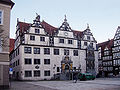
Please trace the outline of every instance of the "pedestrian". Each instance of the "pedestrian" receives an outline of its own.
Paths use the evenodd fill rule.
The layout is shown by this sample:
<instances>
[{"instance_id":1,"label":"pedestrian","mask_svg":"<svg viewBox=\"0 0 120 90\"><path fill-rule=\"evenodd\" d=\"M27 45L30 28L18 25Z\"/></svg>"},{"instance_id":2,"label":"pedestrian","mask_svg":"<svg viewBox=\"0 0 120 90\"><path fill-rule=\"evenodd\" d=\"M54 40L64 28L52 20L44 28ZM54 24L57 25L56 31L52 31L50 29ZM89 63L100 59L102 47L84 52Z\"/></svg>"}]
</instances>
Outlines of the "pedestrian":
<instances>
[{"instance_id":1,"label":"pedestrian","mask_svg":"<svg viewBox=\"0 0 120 90\"><path fill-rule=\"evenodd\" d=\"M75 75L74 76L74 83L76 83L78 78L77 74Z\"/></svg>"}]
</instances>

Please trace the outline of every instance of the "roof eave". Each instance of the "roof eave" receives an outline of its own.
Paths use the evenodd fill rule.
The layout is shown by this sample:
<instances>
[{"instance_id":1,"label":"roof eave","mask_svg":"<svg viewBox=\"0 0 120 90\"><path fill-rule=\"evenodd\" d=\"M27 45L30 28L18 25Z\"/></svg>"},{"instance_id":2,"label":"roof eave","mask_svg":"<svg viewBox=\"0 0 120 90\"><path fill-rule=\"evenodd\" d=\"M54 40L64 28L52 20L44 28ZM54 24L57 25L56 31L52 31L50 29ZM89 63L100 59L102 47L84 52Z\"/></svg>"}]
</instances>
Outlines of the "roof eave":
<instances>
[{"instance_id":1,"label":"roof eave","mask_svg":"<svg viewBox=\"0 0 120 90\"><path fill-rule=\"evenodd\" d=\"M0 1L0 3L8 5L12 6L11 7L11 9L12 9L15 3L11 1L10 2Z\"/></svg>"}]
</instances>

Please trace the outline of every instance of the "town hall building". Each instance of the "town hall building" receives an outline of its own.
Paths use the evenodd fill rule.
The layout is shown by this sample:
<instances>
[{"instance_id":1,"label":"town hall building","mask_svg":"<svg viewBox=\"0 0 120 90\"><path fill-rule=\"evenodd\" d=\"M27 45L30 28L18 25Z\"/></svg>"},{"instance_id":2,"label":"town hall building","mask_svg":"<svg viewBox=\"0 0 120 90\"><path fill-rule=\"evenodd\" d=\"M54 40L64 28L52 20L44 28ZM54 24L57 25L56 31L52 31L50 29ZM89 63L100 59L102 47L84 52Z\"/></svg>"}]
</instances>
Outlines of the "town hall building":
<instances>
[{"instance_id":1,"label":"town hall building","mask_svg":"<svg viewBox=\"0 0 120 90\"><path fill-rule=\"evenodd\" d=\"M21 80L39 80L50 79L56 74L64 74L67 72L80 71L78 72L87 73L85 72L91 73L95 75L98 73L98 51L96 46L97 42L93 36L88 24L87 27L84 31L78 31L71 29L67 21L66 16L61 26L59 27L55 27L51 25L44 21L40 21L40 15L37 15L33 23L19 22L21 21L17 20L16 32L16 36L14 44L14 48L11 52L10 57L10 61L11 61L10 65L13 69L13 78L15 78Z\"/></svg>"}]
</instances>

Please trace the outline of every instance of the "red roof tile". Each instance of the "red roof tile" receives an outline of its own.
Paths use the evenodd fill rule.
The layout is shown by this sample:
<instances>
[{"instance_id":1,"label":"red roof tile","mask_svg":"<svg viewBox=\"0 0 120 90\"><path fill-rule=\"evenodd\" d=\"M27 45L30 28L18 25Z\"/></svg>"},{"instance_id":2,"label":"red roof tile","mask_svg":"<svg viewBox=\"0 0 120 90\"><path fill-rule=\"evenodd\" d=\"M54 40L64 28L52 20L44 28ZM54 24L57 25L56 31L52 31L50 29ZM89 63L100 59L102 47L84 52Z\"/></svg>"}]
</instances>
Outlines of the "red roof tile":
<instances>
[{"instance_id":1,"label":"red roof tile","mask_svg":"<svg viewBox=\"0 0 120 90\"><path fill-rule=\"evenodd\" d=\"M23 22L18 22L18 23L20 30L21 33L29 29L29 28L31 24Z\"/></svg>"},{"instance_id":2,"label":"red roof tile","mask_svg":"<svg viewBox=\"0 0 120 90\"><path fill-rule=\"evenodd\" d=\"M10 52L15 49L14 48L15 39L10 39L10 43L9 52Z\"/></svg>"},{"instance_id":3,"label":"red roof tile","mask_svg":"<svg viewBox=\"0 0 120 90\"><path fill-rule=\"evenodd\" d=\"M49 34L53 34L54 32L55 31L59 28L57 28L49 24L43 20L41 23L43 27Z\"/></svg>"},{"instance_id":4,"label":"red roof tile","mask_svg":"<svg viewBox=\"0 0 120 90\"><path fill-rule=\"evenodd\" d=\"M112 49L113 43L114 40L113 39L100 43L98 43L98 47L101 47L102 55L103 57L104 53L104 49L107 47L110 51Z\"/></svg>"},{"instance_id":5,"label":"red roof tile","mask_svg":"<svg viewBox=\"0 0 120 90\"><path fill-rule=\"evenodd\" d=\"M49 24L43 20L41 23L41 24L46 31L47 32L51 35L52 34L53 35L55 31L56 31L60 28L57 28ZM33 24L22 22L18 22L18 23L21 33L29 29L29 27ZM83 32L75 30L73 30L74 35L77 35L78 38L78 36L82 37L83 36Z\"/></svg>"},{"instance_id":6,"label":"red roof tile","mask_svg":"<svg viewBox=\"0 0 120 90\"><path fill-rule=\"evenodd\" d=\"M73 30L74 34L81 37L83 36L83 32L75 30Z\"/></svg>"}]
</instances>

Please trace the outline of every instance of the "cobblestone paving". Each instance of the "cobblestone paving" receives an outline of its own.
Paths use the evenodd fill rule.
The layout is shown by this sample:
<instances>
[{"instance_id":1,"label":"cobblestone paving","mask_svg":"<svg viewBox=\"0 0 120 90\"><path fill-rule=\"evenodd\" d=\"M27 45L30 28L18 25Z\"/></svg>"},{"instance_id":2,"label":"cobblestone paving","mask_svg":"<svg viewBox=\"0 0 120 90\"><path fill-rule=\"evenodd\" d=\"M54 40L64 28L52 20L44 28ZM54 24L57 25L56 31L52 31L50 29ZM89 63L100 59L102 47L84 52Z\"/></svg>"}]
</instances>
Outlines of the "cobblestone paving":
<instances>
[{"instance_id":1,"label":"cobblestone paving","mask_svg":"<svg viewBox=\"0 0 120 90\"><path fill-rule=\"evenodd\" d=\"M100 78L98 79L86 81L78 81L77 83L73 83L73 81L23 81L21 82L15 81L11 83L11 89L8 90L120 90L120 78Z\"/></svg>"},{"instance_id":2,"label":"cobblestone paving","mask_svg":"<svg viewBox=\"0 0 120 90\"><path fill-rule=\"evenodd\" d=\"M6 89L8 90L58 90L56 89L51 89L51 88L38 85L30 84L31 83L26 83L26 80L25 82L21 81L23 82L13 81L15 82L11 82L11 86L10 89ZM0 88L0 90L1 90L1 89Z\"/></svg>"}]
</instances>

